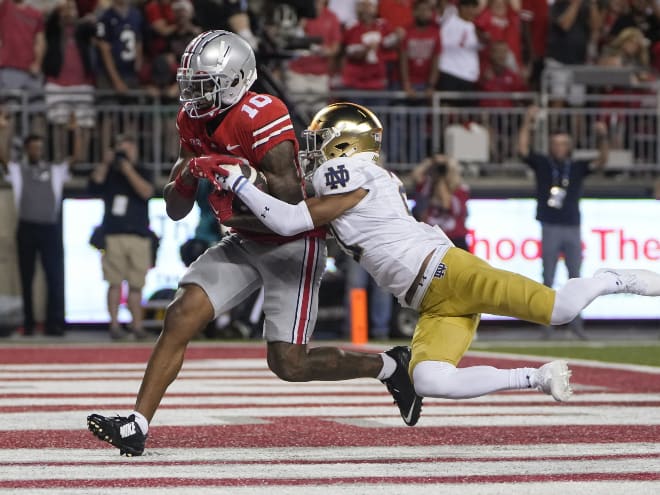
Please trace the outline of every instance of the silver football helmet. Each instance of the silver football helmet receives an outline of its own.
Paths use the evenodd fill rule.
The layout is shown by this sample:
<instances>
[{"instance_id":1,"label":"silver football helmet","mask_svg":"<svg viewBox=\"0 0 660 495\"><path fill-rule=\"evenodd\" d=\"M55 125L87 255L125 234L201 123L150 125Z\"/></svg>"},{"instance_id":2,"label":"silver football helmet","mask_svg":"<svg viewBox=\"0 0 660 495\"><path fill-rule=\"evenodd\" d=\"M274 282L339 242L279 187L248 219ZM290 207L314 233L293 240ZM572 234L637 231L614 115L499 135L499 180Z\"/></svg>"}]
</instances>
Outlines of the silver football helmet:
<instances>
[{"instance_id":1,"label":"silver football helmet","mask_svg":"<svg viewBox=\"0 0 660 495\"><path fill-rule=\"evenodd\" d=\"M225 111L238 102L250 88L257 78L256 62L254 52L248 43L238 35L224 30L216 30L202 33L193 39L186 48L181 58L181 64L177 71L177 80L180 90L180 99L187 114L192 118L199 118L217 115Z\"/></svg>"}]
</instances>

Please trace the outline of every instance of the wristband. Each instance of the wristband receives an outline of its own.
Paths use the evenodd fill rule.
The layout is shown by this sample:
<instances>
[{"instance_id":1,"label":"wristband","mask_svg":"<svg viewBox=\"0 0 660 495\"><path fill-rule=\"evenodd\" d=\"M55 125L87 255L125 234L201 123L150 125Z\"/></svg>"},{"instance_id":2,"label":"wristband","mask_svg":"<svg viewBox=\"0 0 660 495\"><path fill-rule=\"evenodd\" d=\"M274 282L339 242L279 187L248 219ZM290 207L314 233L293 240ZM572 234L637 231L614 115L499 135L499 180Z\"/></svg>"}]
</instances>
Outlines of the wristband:
<instances>
[{"instance_id":1,"label":"wristband","mask_svg":"<svg viewBox=\"0 0 660 495\"><path fill-rule=\"evenodd\" d=\"M180 174L178 174L174 182L174 188L181 197L189 199L194 197L196 193L197 189L197 183L196 179L194 185L186 184L183 180Z\"/></svg>"}]
</instances>

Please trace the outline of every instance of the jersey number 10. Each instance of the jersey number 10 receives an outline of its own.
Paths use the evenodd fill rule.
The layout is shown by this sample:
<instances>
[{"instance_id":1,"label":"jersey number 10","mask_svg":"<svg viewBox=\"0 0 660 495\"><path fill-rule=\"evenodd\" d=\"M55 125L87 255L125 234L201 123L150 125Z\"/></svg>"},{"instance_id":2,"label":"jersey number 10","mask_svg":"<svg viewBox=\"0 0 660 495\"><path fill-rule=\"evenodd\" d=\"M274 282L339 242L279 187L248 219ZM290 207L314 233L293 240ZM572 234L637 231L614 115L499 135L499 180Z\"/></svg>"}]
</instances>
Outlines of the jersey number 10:
<instances>
[{"instance_id":1,"label":"jersey number 10","mask_svg":"<svg viewBox=\"0 0 660 495\"><path fill-rule=\"evenodd\" d=\"M258 94L249 99L248 101L252 106L245 104L242 105L241 110L242 111L248 114L251 119L255 118L259 110L257 110L266 106L272 102L272 99L266 95Z\"/></svg>"}]
</instances>

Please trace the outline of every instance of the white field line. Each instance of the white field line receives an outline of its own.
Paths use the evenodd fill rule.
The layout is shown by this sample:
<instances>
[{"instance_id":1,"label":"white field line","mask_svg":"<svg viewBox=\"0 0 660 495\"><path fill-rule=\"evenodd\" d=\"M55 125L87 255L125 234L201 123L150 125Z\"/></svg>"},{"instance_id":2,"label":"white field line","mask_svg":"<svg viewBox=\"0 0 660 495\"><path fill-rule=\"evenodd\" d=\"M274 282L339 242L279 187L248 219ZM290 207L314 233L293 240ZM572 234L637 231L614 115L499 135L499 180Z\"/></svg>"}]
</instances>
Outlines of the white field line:
<instances>
[{"instance_id":1,"label":"white field line","mask_svg":"<svg viewBox=\"0 0 660 495\"><path fill-rule=\"evenodd\" d=\"M296 395L238 396L178 396L166 395L160 406L185 406L196 407L200 405L287 405L310 404L341 405L356 404L361 405L390 403L389 395L381 388L382 395ZM132 407L134 403L134 397L82 397L73 395L68 397L18 398L0 398L0 407L55 406L83 406L110 405ZM517 393L502 393L465 400L447 400L428 398L424 400L424 412L431 408L460 405L483 404L494 404L536 403L546 405L555 403L547 395L532 391L521 391ZM598 393L583 393L574 395L570 400L570 405L588 402L601 402L626 404L653 401L660 401L660 394L620 394Z\"/></svg>"},{"instance_id":2,"label":"white field line","mask_svg":"<svg viewBox=\"0 0 660 495\"><path fill-rule=\"evenodd\" d=\"M499 406L477 405L432 409L423 415L417 427L431 426L435 427L464 426L474 427L580 425L632 425L660 425L660 408L652 407L605 406L599 407L559 405L537 406ZM173 409L165 408L158 411L153 422L154 426L206 426L226 424L247 424L262 423L270 418L279 417L287 418L304 416L324 418L333 418L340 423L364 427L403 426L394 406L365 406L279 407L258 408L242 407L226 409L216 408ZM87 411L53 411L0 413L0 431L39 430L70 430L83 428ZM94 410L105 415L113 415L118 411Z\"/></svg>"},{"instance_id":3,"label":"white field line","mask_svg":"<svg viewBox=\"0 0 660 495\"><path fill-rule=\"evenodd\" d=\"M97 465L43 465L26 473L25 467L21 465L5 465L0 473L0 480L14 481L23 480L80 480L85 479L108 480L126 480L140 478L155 480L159 478L196 479L308 479L317 477L328 478L383 478L395 481L397 477L428 477L448 475L462 477L468 476L581 475L588 473L660 473L660 458L636 459L556 460L549 462L545 460L483 461L470 461L386 463L355 462L302 464L297 463L261 464L256 468L254 464L225 464L169 465L164 466L133 463Z\"/></svg>"},{"instance_id":4,"label":"white field line","mask_svg":"<svg viewBox=\"0 0 660 495\"><path fill-rule=\"evenodd\" d=\"M286 486L288 485L242 487L238 486L222 487L179 486L175 487L133 488L70 488L36 489L32 488L20 489L0 490L0 494L27 495L124 495L128 492L132 495L263 495L267 493L271 495L361 495L401 495L405 494L426 495L444 494L449 495L566 495L604 494L611 495L658 495L660 491L660 482L648 481L543 482L521 483L480 483L448 484L390 483L381 481L377 484L361 483L345 483L334 485L312 485Z\"/></svg>"},{"instance_id":5,"label":"white field line","mask_svg":"<svg viewBox=\"0 0 660 495\"><path fill-rule=\"evenodd\" d=\"M369 460L400 460L426 458L446 458L471 460L475 459L558 458L592 456L613 456L660 455L660 443L624 443L528 444L511 445L507 444L490 447L479 445L450 445L404 446L330 447L295 447L231 448L149 448L143 456L128 459L117 455L116 450L111 448L93 449L0 449L0 463L5 464L34 462L51 463L57 462L78 463L148 464L163 462L221 462L225 461L248 462L269 462L287 460L293 462L299 460L323 462Z\"/></svg>"}]
</instances>

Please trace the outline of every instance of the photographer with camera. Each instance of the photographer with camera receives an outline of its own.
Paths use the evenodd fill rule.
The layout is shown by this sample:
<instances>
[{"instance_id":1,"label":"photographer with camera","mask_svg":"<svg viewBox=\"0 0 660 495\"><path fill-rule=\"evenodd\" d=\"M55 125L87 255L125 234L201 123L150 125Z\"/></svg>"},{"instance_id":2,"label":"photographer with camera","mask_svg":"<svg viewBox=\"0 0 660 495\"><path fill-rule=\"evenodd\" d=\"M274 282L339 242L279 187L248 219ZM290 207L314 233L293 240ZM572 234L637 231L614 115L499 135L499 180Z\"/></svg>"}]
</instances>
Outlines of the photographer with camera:
<instances>
[{"instance_id":1,"label":"photographer with camera","mask_svg":"<svg viewBox=\"0 0 660 495\"><path fill-rule=\"evenodd\" d=\"M96 167L90 178L90 191L101 196L104 201L105 212L101 226L100 241L93 244L103 249L102 263L104 278L109 284L107 298L108 309L110 316L110 335L112 339L121 339L128 335L119 327L118 314L121 292L121 285L124 280L129 284L128 306L132 319L130 327L137 340L147 337L142 327L143 313L141 297L147 271L152 265L152 242L149 228L148 199L154 194L150 173L138 165L137 145L134 139L128 136L117 137L115 148L107 153L107 159Z\"/></svg>"},{"instance_id":2,"label":"photographer with camera","mask_svg":"<svg viewBox=\"0 0 660 495\"><path fill-rule=\"evenodd\" d=\"M526 112L518 137L518 152L523 161L529 165L535 173L536 181L537 218L542 224L542 240L543 284L549 287L553 286L557 262L562 252L570 279L579 277L582 258L582 249L579 202L583 194L583 183L586 176L605 167L608 159L608 129L602 122L596 122L594 128L598 150L598 157L592 162L572 159L572 138L566 131L560 130L553 131L550 136L550 153L545 155L530 151L530 133L539 111L538 107L532 105ZM582 328L582 323L579 317L570 325L571 330L580 338L585 338Z\"/></svg>"},{"instance_id":3,"label":"photographer with camera","mask_svg":"<svg viewBox=\"0 0 660 495\"><path fill-rule=\"evenodd\" d=\"M433 226L438 225L457 247L468 251L466 220L468 215L467 204L469 197L469 188L462 180L460 165L456 159L440 154L436 154L425 160L412 171L412 175L416 188L416 204L413 210L413 214L417 220L421 221Z\"/></svg>"}]
</instances>

